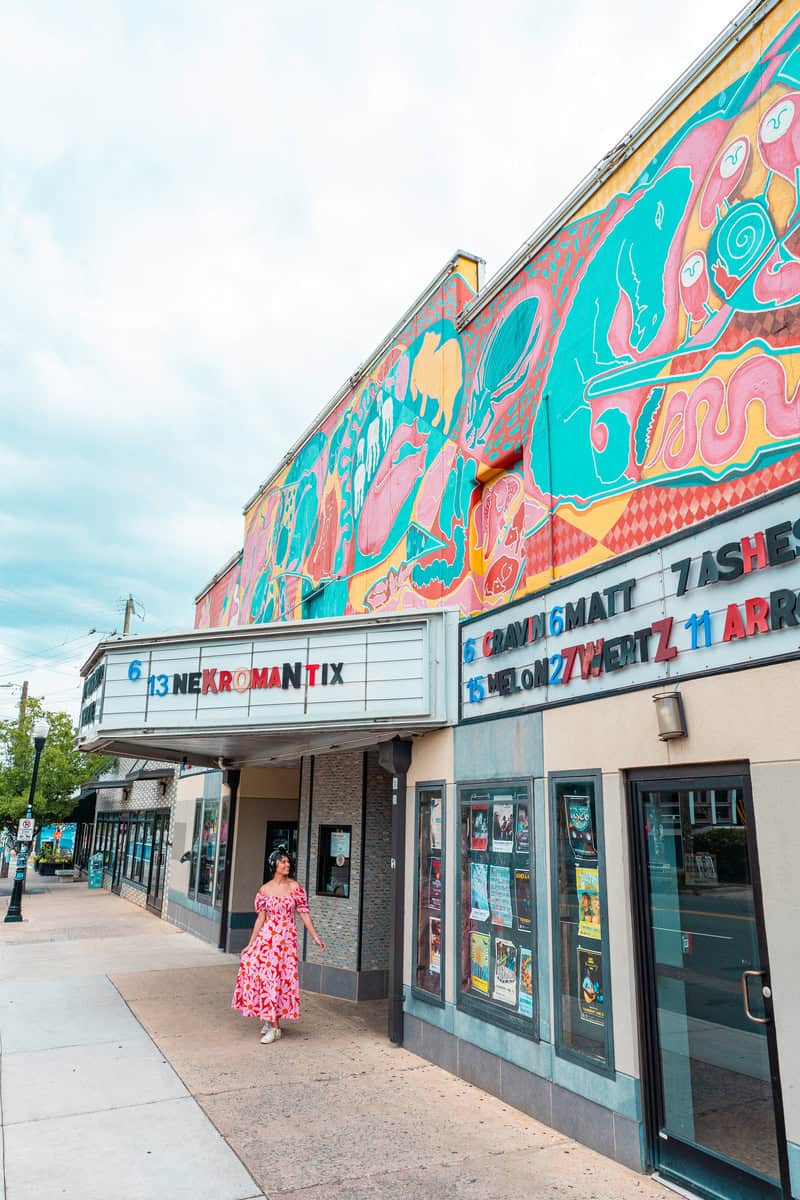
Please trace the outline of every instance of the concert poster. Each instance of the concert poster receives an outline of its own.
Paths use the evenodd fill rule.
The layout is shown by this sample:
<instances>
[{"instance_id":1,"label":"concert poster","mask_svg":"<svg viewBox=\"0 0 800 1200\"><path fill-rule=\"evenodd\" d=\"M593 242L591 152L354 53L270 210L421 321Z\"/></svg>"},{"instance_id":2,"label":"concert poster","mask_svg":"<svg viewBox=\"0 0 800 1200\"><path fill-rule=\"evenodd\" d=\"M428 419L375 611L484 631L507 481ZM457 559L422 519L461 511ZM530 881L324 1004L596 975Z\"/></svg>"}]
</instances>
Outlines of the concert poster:
<instances>
[{"instance_id":1,"label":"concert poster","mask_svg":"<svg viewBox=\"0 0 800 1200\"><path fill-rule=\"evenodd\" d=\"M492 924L509 928L513 928L513 921L510 878L510 868L492 864L489 871L489 895Z\"/></svg>"},{"instance_id":2,"label":"concert poster","mask_svg":"<svg viewBox=\"0 0 800 1200\"><path fill-rule=\"evenodd\" d=\"M470 938L471 970L471 985L473 990L488 996L489 990L490 968L490 935L471 931Z\"/></svg>"},{"instance_id":3,"label":"concert poster","mask_svg":"<svg viewBox=\"0 0 800 1200\"><path fill-rule=\"evenodd\" d=\"M522 930L529 930L532 924L530 871L526 869L516 869L514 873L516 907L518 927Z\"/></svg>"},{"instance_id":4,"label":"concert poster","mask_svg":"<svg viewBox=\"0 0 800 1200\"><path fill-rule=\"evenodd\" d=\"M516 1007L517 999L517 947L514 943L498 937L495 941L495 962L493 999Z\"/></svg>"},{"instance_id":5,"label":"concert poster","mask_svg":"<svg viewBox=\"0 0 800 1200\"><path fill-rule=\"evenodd\" d=\"M581 861L597 861L597 852L593 822L591 802L586 796L564 795L567 834L574 859Z\"/></svg>"},{"instance_id":6,"label":"concert poster","mask_svg":"<svg viewBox=\"0 0 800 1200\"><path fill-rule=\"evenodd\" d=\"M489 813L488 806L473 806L471 816L471 826L470 847L472 851L486 851L488 847L488 837Z\"/></svg>"},{"instance_id":7,"label":"concert poster","mask_svg":"<svg viewBox=\"0 0 800 1200\"><path fill-rule=\"evenodd\" d=\"M603 1026L605 1022L604 995L602 968L602 956L600 952L578 948L579 1011L581 1019L594 1025Z\"/></svg>"}]
</instances>

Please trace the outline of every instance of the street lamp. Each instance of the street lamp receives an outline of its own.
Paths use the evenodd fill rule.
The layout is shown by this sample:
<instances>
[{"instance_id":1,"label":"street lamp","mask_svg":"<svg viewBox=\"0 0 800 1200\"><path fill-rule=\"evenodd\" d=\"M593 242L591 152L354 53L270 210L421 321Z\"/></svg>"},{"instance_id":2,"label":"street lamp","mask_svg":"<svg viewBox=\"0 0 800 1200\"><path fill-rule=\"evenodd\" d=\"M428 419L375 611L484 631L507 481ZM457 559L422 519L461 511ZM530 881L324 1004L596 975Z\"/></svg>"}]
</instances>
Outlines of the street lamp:
<instances>
[{"instance_id":1,"label":"street lamp","mask_svg":"<svg viewBox=\"0 0 800 1200\"><path fill-rule=\"evenodd\" d=\"M26 878L29 841L25 840L20 843L17 855L16 872L10 901L4 922L22 922L21 900L23 887ZM31 820L33 813L33 804L41 754L49 731L49 727L46 719L40 718L35 721L32 732L35 751L35 755L26 817Z\"/></svg>"}]
</instances>

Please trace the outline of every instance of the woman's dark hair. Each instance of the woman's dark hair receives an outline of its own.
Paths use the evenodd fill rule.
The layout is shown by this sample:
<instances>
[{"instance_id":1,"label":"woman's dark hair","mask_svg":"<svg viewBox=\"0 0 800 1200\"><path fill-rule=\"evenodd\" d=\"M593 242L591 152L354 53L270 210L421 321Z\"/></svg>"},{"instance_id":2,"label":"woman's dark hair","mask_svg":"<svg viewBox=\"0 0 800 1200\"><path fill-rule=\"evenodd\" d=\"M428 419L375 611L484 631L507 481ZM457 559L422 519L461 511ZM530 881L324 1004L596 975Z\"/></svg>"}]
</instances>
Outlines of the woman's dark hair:
<instances>
[{"instance_id":1,"label":"woman's dark hair","mask_svg":"<svg viewBox=\"0 0 800 1200\"><path fill-rule=\"evenodd\" d=\"M290 875L293 874L294 866L292 858L286 845L281 844L271 853L268 859L268 865L270 873L270 878L274 877L279 859L285 858L289 861L290 869Z\"/></svg>"}]
</instances>

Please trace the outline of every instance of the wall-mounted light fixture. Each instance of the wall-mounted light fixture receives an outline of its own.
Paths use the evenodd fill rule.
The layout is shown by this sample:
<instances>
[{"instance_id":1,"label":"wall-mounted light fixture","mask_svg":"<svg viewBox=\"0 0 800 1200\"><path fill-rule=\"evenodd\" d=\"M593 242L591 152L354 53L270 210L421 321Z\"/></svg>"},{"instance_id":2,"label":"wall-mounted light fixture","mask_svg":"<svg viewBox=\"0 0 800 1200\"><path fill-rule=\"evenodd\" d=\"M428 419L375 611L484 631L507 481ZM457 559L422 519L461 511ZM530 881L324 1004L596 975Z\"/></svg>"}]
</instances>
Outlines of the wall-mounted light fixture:
<instances>
[{"instance_id":1,"label":"wall-mounted light fixture","mask_svg":"<svg viewBox=\"0 0 800 1200\"><path fill-rule=\"evenodd\" d=\"M167 779L163 778L159 780L159 792L162 799L166 797L168 785Z\"/></svg>"},{"instance_id":2,"label":"wall-mounted light fixture","mask_svg":"<svg viewBox=\"0 0 800 1200\"><path fill-rule=\"evenodd\" d=\"M123 787L122 796L123 803L127 803L129 798L129 789Z\"/></svg>"},{"instance_id":3,"label":"wall-mounted light fixture","mask_svg":"<svg viewBox=\"0 0 800 1200\"><path fill-rule=\"evenodd\" d=\"M678 691L674 691L659 693L653 696L653 701L656 707L656 714L659 738L665 741L687 736L686 718L681 695Z\"/></svg>"}]
</instances>

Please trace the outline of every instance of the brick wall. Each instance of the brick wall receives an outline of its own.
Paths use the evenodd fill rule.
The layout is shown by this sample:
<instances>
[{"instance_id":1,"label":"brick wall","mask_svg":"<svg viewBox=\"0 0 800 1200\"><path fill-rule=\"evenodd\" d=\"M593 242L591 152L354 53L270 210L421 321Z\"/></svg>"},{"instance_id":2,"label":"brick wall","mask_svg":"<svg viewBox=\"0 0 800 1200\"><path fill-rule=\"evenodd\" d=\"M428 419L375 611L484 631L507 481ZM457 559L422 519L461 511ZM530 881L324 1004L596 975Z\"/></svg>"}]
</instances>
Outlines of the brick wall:
<instances>
[{"instance_id":1,"label":"brick wall","mask_svg":"<svg viewBox=\"0 0 800 1200\"><path fill-rule=\"evenodd\" d=\"M309 938L305 960L355 972L358 964L357 950L360 890L362 779L363 752L359 750L316 756L314 764L313 794L311 805L311 861L307 881L311 911L317 931L327 944L327 949L323 954ZM346 898L316 895L319 827L325 824L352 825L350 895ZM304 819L300 829L300 857L304 862L307 831L308 811L307 795L305 795Z\"/></svg>"},{"instance_id":2,"label":"brick wall","mask_svg":"<svg viewBox=\"0 0 800 1200\"><path fill-rule=\"evenodd\" d=\"M378 766L377 751L370 751L367 756L365 853L362 931L362 970L387 970L389 962L389 933L390 927L392 874L390 866L391 846L391 810L392 778Z\"/></svg>"},{"instance_id":3,"label":"brick wall","mask_svg":"<svg viewBox=\"0 0 800 1200\"><path fill-rule=\"evenodd\" d=\"M359 750L316 756L313 763L313 783L311 759L304 760L300 800L297 878L307 888L314 923L328 945L324 955L308 938L305 957L308 962L355 972L358 968L359 910L362 886L361 871L362 835L364 840L364 863L361 970L387 970L391 903L390 845L391 833L391 778L378 766L377 751L367 752ZM316 895L319 831L320 825L348 825L352 826L350 893L348 899ZM366 768L366 830L362 831L362 800ZM311 839L310 870L306 871L310 797Z\"/></svg>"}]
</instances>

